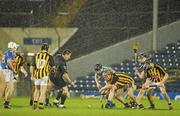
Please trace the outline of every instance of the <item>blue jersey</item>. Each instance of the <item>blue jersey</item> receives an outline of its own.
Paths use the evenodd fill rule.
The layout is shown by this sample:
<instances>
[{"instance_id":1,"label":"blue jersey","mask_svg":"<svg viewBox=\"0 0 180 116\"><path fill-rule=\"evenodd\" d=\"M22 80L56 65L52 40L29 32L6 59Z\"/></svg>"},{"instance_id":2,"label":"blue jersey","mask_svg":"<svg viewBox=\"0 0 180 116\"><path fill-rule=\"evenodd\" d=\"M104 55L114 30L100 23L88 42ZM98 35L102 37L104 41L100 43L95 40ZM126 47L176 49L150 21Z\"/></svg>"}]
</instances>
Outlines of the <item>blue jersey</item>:
<instances>
[{"instance_id":1,"label":"blue jersey","mask_svg":"<svg viewBox=\"0 0 180 116\"><path fill-rule=\"evenodd\" d=\"M8 60L14 60L14 56L12 51L10 50L9 50L6 52L5 53L2 59L1 64L2 69L7 69L8 67L8 62L7 64Z\"/></svg>"},{"instance_id":2,"label":"blue jersey","mask_svg":"<svg viewBox=\"0 0 180 116\"><path fill-rule=\"evenodd\" d=\"M2 61L0 61L0 69L4 69L2 67Z\"/></svg>"}]
</instances>

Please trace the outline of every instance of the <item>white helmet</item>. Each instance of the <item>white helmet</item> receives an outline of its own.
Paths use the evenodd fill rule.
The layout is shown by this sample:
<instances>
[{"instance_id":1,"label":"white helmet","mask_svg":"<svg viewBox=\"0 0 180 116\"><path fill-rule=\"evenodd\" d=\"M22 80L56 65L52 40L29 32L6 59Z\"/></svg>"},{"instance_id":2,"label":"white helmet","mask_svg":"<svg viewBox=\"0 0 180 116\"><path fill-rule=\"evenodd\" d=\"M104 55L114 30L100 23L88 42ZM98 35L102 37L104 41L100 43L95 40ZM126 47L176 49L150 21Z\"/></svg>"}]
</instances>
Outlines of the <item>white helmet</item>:
<instances>
[{"instance_id":1,"label":"white helmet","mask_svg":"<svg viewBox=\"0 0 180 116\"><path fill-rule=\"evenodd\" d=\"M18 46L15 42L9 42L8 44L8 48L13 49L11 48L16 48L17 50Z\"/></svg>"}]
</instances>

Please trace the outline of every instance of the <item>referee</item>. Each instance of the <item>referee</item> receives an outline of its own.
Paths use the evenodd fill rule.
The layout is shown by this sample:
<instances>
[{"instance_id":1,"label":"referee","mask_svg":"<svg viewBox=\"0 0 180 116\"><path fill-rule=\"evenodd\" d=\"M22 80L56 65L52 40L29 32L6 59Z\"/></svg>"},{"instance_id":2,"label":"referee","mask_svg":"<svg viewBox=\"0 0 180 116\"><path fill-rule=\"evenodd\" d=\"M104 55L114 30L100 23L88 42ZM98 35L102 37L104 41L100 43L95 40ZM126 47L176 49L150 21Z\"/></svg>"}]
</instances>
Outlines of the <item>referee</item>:
<instances>
[{"instance_id":1,"label":"referee","mask_svg":"<svg viewBox=\"0 0 180 116\"><path fill-rule=\"evenodd\" d=\"M65 108L64 104L67 96L68 90L67 82L68 83L69 83L75 87L75 81L73 81L70 79L68 74L66 62L71 58L71 54L72 54L70 50L67 49L63 51L62 54L58 54L55 58L56 70L54 75L51 75L50 81L51 80L55 87L58 91L58 93L56 99L54 101L54 105L59 108ZM61 97L61 101L59 104L59 100Z\"/></svg>"}]
</instances>

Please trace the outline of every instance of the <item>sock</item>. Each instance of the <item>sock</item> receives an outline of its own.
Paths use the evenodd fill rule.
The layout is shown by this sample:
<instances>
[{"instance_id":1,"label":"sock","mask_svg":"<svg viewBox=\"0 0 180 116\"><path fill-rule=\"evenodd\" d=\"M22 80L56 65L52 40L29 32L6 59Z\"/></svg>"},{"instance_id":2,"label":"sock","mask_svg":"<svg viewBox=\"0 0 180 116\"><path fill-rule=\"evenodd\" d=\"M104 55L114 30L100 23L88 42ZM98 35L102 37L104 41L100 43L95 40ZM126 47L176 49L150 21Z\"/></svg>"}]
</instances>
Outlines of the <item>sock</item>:
<instances>
[{"instance_id":1,"label":"sock","mask_svg":"<svg viewBox=\"0 0 180 116\"><path fill-rule=\"evenodd\" d=\"M154 104L151 98L151 96L147 95L148 100L150 104L150 106L154 106Z\"/></svg>"},{"instance_id":2,"label":"sock","mask_svg":"<svg viewBox=\"0 0 180 116\"><path fill-rule=\"evenodd\" d=\"M66 95L61 95L61 103L63 106L67 97Z\"/></svg>"},{"instance_id":3,"label":"sock","mask_svg":"<svg viewBox=\"0 0 180 116\"><path fill-rule=\"evenodd\" d=\"M126 107L130 105L128 103L124 103L124 107L125 105Z\"/></svg>"},{"instance_id":4,"label":"sock","mask_svg":"<svg viewBox=\"0 0 180 116\"><path fill-rule=\"evenodd\" d=\"M167 93L162 93L163 96L165 100L169 103L170 103L170 99Z\"/></svg>"},{"instance_id":5,"label":"sock","mask_svg":"<svg viewBox=\"0 0 180 116\"><path fill-rule=\"evenodd\" d=\"M38 102L39 101L34 101L33 104L37 104Z\"/></svg>"},{"instance_id":6,"label":"sock","mask_svg":"<svg viewBox=\"0 0 180 116\"><path fill-rule=\"evenodd\" d=\"M107 102L107 104L111 105L109 104L113 103L109 100Z\"/></svg>"},{"instance_id":7,"label":"sock","mask_svg":"<svg viewBox=\"0 0 180 116\"><path fill-rule=\"evenodd\" d=\"M9 105L9 102L8 101L4 101L4 105L7 105L5 106Z\"/></svg>"},{"instance_id":8,"label":"sock","mask_svg":"<svg viewBox=\"0 0 180 116\"><path fill-rule=\"evenodd\" d=\"M56 98L58 100L61 98L62 94L61 90L59 93L58 91L58 94Z\"/></svg>"},{"instance_id":9,"label":"sock","mask_svg":"<svg viewBox=\"0 0 180 116\"><path fill-rule=\"evenodd\" d=\"M46 104L49 104L49 98L46 98L45 101Z\"/></svg>"},{"instance_id":10,"label":"sock","mask_svg":"<svg viewBox=\"0 0 180 116\"><path fill-rule=\"evenodd\" d=\"M173 103L168 103L169 106L173 105L171 104Z\"/></svg>"},{"instance_id":11,"label":"sock","mask_svg":"<svg viewBox=\"0 0 180 116\"><path fill-rule=\"evenodd\" d=\"M44 108L44 104L40 102L38 105L39 108L42 109Z\"/></svg>"}]
</instances>

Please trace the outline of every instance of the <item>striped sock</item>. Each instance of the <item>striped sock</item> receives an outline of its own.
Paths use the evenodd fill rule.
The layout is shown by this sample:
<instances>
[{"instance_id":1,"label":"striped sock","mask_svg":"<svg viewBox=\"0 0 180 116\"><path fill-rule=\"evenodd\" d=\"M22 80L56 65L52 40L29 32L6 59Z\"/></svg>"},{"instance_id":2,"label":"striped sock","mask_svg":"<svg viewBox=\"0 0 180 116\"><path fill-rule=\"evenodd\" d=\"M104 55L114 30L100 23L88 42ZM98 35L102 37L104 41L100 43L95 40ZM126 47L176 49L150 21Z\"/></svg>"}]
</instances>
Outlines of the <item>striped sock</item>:
<instances>
[{"instance_id":1,"label":"striped sock","mask_svg":"<svg viewBox=\"0 0 180 116\"><path fill-rule=\"evenodd\" d=\"M39 110L40 109L44 109L44 105L41 101L38 105Z\"/></svg>"}]
</instances>

